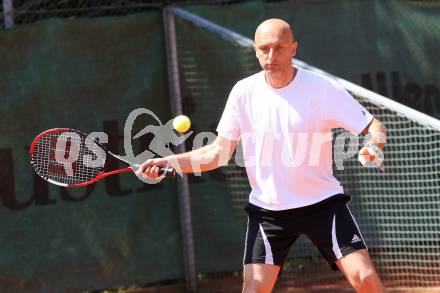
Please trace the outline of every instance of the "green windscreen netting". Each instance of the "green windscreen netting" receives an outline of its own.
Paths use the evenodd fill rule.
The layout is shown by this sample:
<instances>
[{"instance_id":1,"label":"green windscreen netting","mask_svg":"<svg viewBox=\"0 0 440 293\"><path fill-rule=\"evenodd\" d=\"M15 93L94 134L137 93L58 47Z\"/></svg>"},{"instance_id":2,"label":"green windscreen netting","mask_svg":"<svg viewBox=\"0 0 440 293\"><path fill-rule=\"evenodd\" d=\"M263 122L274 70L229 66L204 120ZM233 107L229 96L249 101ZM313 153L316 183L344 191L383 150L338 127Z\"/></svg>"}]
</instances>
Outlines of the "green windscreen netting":
<instances>
[{"instance_id":1,"label":"green windscreen netting","mask_svg":"<svg viewBox=\"0 0 440 293\"><path fill-rule=\"evenodd\" d=\"M162 20L159 10L139 15L121 18L93 19L79 21L49 20L35 25L0 31L1 78L0 137L0 219L2 226L0 233L0 292L71 292L159 282L183 277L177 188L173 180L154 185L143 184L131 173L115 175L86 188L68 189L52 185L40 179L32 170L29 159L29 146L36 135L47 129L58 127L69 127L88 132L105 132L108 136L107 147L116 154L124 154L123 143L124 123L131 111L137 108L149 108L164 122L170 119L165 60L161 26ZM134 152L138 153L146 146L134 139ZM136 120L138 129L145 122ZM113 168L124 167L114 163Z\"/></svg>"}]
</instances>

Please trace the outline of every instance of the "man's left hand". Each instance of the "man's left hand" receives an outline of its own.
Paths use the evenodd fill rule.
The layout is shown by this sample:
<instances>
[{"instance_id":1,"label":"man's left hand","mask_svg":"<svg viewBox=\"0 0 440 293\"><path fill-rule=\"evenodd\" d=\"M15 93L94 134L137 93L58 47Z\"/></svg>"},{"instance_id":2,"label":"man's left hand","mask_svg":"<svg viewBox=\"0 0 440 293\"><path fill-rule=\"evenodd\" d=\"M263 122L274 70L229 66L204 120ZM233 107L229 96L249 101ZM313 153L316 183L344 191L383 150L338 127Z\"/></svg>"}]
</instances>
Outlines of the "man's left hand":
<instances>
[{"instance_id":1,"label":"man's left hand","mask_svg":"<svg viewBox=\"0 0 440 293\"><path fill-rule=\"evenodd\" d=\"M384 172L384 168L383 163L384 158L382 150L377 147L376 145L372 144L368 144L365 146L359 151L358 160L364 167L378 167L381 172Z\"/></svg>"}]
</instances>

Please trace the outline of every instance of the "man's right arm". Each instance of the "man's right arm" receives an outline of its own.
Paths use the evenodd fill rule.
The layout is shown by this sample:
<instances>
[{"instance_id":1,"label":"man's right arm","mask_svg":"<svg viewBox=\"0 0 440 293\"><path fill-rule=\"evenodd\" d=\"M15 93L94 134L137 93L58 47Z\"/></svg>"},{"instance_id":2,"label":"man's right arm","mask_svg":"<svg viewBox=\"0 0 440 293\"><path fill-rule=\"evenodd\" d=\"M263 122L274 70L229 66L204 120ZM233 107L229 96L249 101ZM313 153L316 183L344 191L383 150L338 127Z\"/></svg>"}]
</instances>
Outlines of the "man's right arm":
<instances>
[{"instance_id":1,"label":"man's right arm","mask_svg":"<svg viewBox=\"0 0 440 293\"><path fill-rule=\"evenodd\" d=\"M184 173L188 173L203 172L215 169L222 166L226 165L230 159L237 145L237 141L233 140L229 140L220 136L218 136L213 143L202 147L198 149L180 154L168 156L163 158L157 158L148 160L142 164L136 174L145 178L159 178L159 167L165 167L170 166Z\"/></svg>"}]
</instances>

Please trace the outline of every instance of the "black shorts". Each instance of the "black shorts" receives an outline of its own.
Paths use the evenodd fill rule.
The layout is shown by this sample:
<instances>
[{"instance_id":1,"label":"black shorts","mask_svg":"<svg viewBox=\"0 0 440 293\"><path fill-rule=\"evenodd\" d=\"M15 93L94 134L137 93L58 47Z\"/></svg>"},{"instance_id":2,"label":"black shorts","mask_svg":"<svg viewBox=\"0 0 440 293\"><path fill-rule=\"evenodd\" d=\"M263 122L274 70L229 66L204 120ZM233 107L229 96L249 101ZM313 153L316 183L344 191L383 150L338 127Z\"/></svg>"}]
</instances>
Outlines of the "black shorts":
<instances>
[{"instance_id":1,"label":"black shorts","mask_svg":"<svg viewBox=\"0 0 440 293\"><path fill-rule=\"evenodd\" d=\"M260 263L272 264L282 266L288 254L289 249L300 235L304 234L316 245L323 256L334 270L338 269L335 263L336 260L354 251L367 248L357 224L347 205L351 197L347 195L338 194L315 204L304 207L279 211L273 211L261 208L250 203L244 208L248 215L248 224L246 238L244 258L244 264Z\"/></svg>"}]
</instances>

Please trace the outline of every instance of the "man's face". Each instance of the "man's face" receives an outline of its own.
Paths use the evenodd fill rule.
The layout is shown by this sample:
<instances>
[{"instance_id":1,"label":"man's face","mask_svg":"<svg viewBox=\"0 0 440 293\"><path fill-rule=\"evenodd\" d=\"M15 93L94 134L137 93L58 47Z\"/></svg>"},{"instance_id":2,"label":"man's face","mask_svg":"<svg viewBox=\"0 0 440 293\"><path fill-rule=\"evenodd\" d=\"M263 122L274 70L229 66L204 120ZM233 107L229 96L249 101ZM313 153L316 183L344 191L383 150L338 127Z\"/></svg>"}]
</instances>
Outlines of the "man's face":
<instances>
[{"instance_id":1,"label":"man's face","mask_svg":"<svg viewBox=\"0 0 440 293\"><path fill-rule=\"evenodd\" d=\"M276 27L269 27L271 26L260 29L260 30L256 32L255 41L255 45L256 55L263 70L269 73L280 73L285 72L288 67L292 66L292 59L296 52L297 42L293 41L291 33L284 29Z\"/></svg>"}]
</instances>

